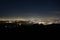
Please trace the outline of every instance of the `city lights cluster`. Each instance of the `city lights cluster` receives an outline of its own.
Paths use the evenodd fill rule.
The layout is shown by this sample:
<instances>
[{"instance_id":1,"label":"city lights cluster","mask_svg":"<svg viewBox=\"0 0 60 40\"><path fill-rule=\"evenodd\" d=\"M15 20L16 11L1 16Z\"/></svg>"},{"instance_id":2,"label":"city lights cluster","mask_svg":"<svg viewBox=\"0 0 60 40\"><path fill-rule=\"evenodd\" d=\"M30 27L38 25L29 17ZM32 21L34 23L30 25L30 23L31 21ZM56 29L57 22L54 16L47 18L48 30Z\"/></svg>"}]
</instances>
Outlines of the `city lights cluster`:
<instances>
[{"instance_id":1,"label":"city lights cluster","mask_svg":"<svg viewBox=\"0 0 60 40\"><path fill-rule=\"evenodd\" d=\"M60 25L60 20L58 19L35 19L31 18L33 19L0 19L0 22L3 21L6 23L16 23L20 24L18 23L22 24L20 23L32 24L37 24L35 23L39 24L45 24L43 25L52 24L54 23L57 24L59 23Z\"/></svg>"}]
</instances>

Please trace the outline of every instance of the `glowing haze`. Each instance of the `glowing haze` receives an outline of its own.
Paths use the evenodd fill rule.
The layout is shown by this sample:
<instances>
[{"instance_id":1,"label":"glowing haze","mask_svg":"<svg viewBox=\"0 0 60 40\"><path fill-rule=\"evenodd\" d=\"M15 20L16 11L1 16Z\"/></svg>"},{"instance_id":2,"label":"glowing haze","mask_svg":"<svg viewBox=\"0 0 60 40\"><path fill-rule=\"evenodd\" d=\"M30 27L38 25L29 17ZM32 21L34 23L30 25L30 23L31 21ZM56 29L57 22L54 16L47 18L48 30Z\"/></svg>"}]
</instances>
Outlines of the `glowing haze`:
<instances>
[{"instance_id":1,"label":"glowing haze","mask_svg":"<svg viewBox=\"0 0 60 40\"><path fill-rule=\"evenodd\" d=\"M0 21L9 21L11 23L14 21L18 21L16 22L23 21L29 21L34 23L34 24L38 23L39 24L44 24L45 25L49 24L58 23L56 24L60 23L60 19L58 18L35 18L31 17L33 18L0 18Z\"/></svg>"},{"instance_id":2,"label":"glowing haze","mask_svg":"<svg viewBox=\"0 0 60 40\"><path fill-rule=\"evenodd\" d=\"M16 21L14 20L21 21L19 20L25 21L29 21L40 24L42 23L45 24L58 23L60 23L60 0L0 0L0 20L1 20L5 21L3 20Z\"/></svg>"}]
</instances>

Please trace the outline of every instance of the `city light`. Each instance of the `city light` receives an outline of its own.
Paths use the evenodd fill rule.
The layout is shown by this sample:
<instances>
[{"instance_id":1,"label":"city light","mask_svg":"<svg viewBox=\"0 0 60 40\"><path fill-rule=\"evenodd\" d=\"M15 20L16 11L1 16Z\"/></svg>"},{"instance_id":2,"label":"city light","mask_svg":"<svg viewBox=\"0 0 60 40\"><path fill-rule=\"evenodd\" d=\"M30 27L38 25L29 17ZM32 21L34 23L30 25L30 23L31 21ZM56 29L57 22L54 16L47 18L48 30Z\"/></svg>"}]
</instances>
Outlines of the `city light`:
<instances>
[{"instance_id":1,"label":"city light","mask_svg":"<svg viewBox=\"0 0 60 40\"><path fill-rule=\"evenodd\" d=\"M60 23L60 19L55 19L57 18L53 19L55 18L39 18L41 19L37 18L25 18L27 19L21 18L12 18L8 19L9 18L5 19L0 19L0 21L5 21L5 23L15 23L13 22L19 23L21 21L23 21L29 24L33 23L34 24L38 23L39 24L44 24L44 25L56 23L56 24L59 23ZM22 24L20 24L20 25L21 25Z\"/></svg>"}]
</instances>

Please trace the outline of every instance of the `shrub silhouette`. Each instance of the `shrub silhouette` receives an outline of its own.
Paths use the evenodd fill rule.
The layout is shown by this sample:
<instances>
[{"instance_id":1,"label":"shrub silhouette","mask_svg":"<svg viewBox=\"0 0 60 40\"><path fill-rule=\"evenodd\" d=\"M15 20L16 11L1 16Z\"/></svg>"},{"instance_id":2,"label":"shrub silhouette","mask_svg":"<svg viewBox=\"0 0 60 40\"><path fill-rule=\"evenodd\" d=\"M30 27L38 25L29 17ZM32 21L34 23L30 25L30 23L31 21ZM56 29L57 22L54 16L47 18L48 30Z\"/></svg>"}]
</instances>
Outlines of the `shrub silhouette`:
<instances>
[{"instance_id":1,"label":"shrub silhouette","mask_svg":"<svg viewBox=\"0 0 60 40\"><path fill-rule=\"evenodd\" d=\"M43 31L49 31L47 32L52 31L60 31L60 24L53 24L49 25L37 24L21 24L21 25L14 23L0 23L0 32L22 32L31 31L35 31L33 32L40 31L38 32Z\"/></svg>"}]
</instances>

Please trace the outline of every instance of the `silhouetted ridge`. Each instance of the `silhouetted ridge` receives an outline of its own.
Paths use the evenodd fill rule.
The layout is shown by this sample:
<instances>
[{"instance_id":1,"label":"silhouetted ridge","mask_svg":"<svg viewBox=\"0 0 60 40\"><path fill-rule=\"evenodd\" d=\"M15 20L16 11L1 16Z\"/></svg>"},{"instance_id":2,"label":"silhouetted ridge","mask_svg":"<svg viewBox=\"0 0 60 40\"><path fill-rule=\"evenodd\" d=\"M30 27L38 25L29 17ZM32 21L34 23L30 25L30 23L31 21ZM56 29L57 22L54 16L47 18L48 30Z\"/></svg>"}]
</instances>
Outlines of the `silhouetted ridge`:
<instances>
[{"instance_id":1,"label":"silhouetted ridge","mask_svg":"<svg viewBox=\"0 0 60 40\"><path fill-rule=\"evenodd\" d=\"M43 31L48 31L46 32L53 31L60 31L60 24L52 24L48 25L38 24L22 24L20 25L16 23L0 23L0 32L22 32L31 31L35 31L33 32L40 31L38 32Z\"/></svg>"}]
</instances>

